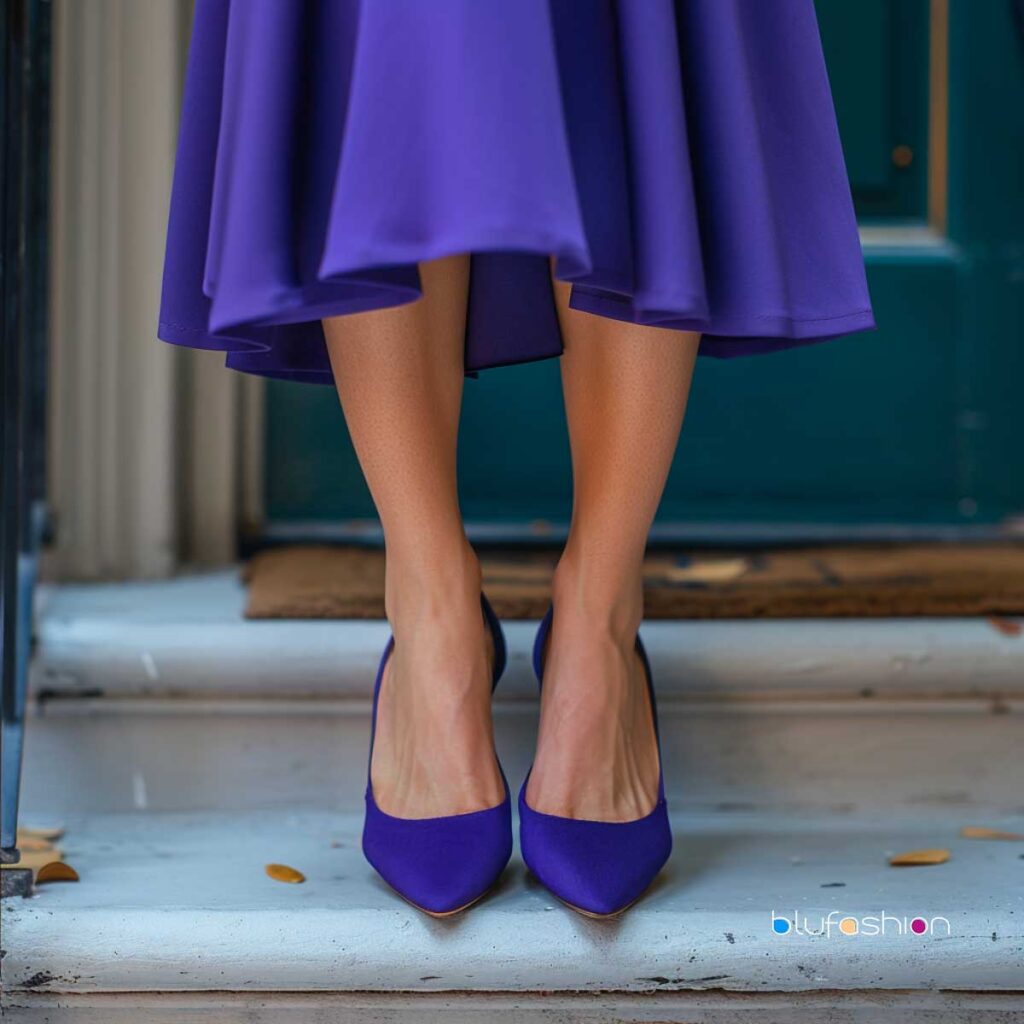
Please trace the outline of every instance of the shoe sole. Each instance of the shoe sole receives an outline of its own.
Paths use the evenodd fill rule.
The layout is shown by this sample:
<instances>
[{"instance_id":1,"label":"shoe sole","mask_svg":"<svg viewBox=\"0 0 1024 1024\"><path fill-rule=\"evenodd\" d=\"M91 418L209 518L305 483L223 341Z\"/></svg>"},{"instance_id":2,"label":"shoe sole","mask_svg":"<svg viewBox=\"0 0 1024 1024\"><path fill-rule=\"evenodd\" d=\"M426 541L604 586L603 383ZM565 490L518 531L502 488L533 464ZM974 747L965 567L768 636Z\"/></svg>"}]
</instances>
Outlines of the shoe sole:
<instances>
[{"instance_id":1,"label":"shoe sole","mask_svg":"<svg viewBox=\"0 0 1024 1024\"><path fill-rule=\"evenodd\" d=\"M622 915L634 905L639 899L639 897L620 909L607 913L599 913L587 910L580 907L557 897L566 907L585 917L595 920L607 920L614 919Z\"/></svg>"},{"instance_id":2,"label":"shoe sole","mask_svg":"<svg viewBox=\"0 0 1024 1024\"><path fill-rule=\"evenodd\" d=\"M546 886L531 870L529 875L551 895L566 907L583 916L595 920L607 920L619 917L638 903L653 887L654 881L631 901L620 908L608 913L600 913L588 910L578 906L559 896Z\"/></svg>"},{"instance_id":3,"label":"shoe sole","mask_svg":"<svg viewBox=\"0 0 1024 1024\"><path fill-rule=\"evenodd\" d=\"M422 913L435 919L447 919L462 913L481 901L492 892L496 886L492 886L465 904L447 911L436 911L430 910L417 904L391 885L385 882L391 890L407 904Z\"/></svg>"},{"instance_id":4,"label":"shoe sole","mask_svg":"<svg viewBox=\"0 0 1024 1024\"><path fill-rule=\"evenodd\" d=\"M600 913L587 910L576 905L553 894L564 906L585 917L595 920L608 920L618 918L640 901L646 893L642 893L622 907L614 911L606 913Z\"/></svg>"}]
</instances>

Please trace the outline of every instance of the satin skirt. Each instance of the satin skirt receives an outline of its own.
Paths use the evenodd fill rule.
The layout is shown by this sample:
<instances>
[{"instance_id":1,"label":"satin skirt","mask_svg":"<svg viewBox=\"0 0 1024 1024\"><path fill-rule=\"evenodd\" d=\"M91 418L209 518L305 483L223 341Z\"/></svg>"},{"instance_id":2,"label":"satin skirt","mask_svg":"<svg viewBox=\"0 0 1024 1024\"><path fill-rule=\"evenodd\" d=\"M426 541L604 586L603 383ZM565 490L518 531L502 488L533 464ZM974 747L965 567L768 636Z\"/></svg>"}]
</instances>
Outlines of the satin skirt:
<instances>
[{"instance_id":1,"label":"satin skirt","mask_svg":"<svg viewBox=\"0 0 1024 1024\"><path fill-rule=\"evenodd\" d=\"M702 333L700 354L723 357L769 352L874 327L857 229L812 0L282 0L197 0L169 219L159 336L170 343L226 351L228 367L273 377L331 383L321 318L399 305L420 297L419 262L457 253L472 254L464 353L466 371L557 356L563 350L549 274L572 284L572 307L616 320Z\"/></svg>"}]
</instances>

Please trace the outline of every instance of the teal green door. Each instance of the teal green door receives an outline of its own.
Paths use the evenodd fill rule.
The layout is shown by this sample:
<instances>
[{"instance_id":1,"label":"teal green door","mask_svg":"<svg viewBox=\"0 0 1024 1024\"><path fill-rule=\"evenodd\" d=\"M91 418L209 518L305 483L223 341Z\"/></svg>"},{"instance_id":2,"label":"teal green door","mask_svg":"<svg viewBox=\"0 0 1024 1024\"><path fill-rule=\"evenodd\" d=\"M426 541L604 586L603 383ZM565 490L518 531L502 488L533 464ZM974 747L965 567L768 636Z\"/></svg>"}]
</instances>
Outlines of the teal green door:
<instances>
[{"instance_id":1,"label":"teal green door","mask_svg":"<svg viewBox=\"0 0 1024 1024\"><path fill-rule=\"evenodd\" d=\"M1000 529L1024 514L1024 196L1024 45L1010 3L943 0L818 0L819 18L852 186L862 226L869 280L879 331L769 356L730 361L700 360L686 423L656 527L665 535L700 536L890 532L894 526L919 534L958 527ZM570 479L557 361L492 370L467 383L460 450L460 483L465 516L484 532L515 534L568 520ZM267 394L265 532L282 536L345 535L375 515L331 391L272 381Z\"/></svg>"}]
</instances>

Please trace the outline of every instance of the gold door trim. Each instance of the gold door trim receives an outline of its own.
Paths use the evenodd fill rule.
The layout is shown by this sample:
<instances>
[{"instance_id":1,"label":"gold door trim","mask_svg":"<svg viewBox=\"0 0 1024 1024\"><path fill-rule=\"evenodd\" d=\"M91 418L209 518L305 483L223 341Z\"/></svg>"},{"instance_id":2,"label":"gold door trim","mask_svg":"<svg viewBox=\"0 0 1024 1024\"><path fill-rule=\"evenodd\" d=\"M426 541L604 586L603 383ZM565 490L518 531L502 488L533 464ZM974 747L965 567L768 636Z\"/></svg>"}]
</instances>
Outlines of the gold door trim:
<instances>
[{"instance_id":1,"label":"gold door trim","mask_svg":"<svg viewBox=\"0 0 1024 1024\"><path fill-rule=\"evenodd\" d=\"M927 212L929 225L938 233L945 234L947 226L948 190L949 24L949 0L930 0L929 58L928 170L927 179Z\"/></svg>"}]
</instances>

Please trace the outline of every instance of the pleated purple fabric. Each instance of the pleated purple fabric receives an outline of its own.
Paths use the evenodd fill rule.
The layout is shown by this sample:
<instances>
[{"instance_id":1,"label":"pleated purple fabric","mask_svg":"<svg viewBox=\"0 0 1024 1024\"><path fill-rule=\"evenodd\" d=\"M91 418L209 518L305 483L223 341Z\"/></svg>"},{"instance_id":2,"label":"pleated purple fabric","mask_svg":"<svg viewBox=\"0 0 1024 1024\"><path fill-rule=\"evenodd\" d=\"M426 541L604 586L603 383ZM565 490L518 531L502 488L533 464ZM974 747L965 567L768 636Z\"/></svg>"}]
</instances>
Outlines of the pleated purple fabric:
<instances>
[{"instance_id":1,"label":"pleated purple fabric","mask_svg":"<svg viewBox=\"0 0 1024 1024\"><path fill-rule=\"evenodd\" d=\"M225 351L233 369L296 380L331 382L320 319L410 302L420 296L419 262L455 253L472 253L465 351L466 371L554 356L562 349L547 261L555 255L557 278L572 282L572 307L619 320L703 333L701 354L734 356L775 350L874 327L863 262L812 0L199 0L193 28L169 224L159 336L172 343Z\"/></svg>"}]
</instances>

